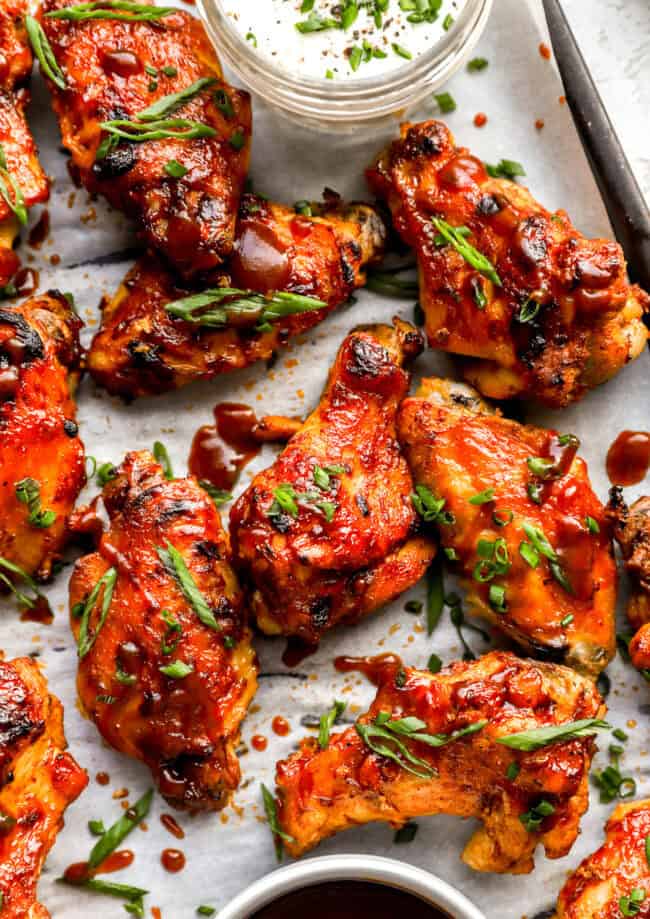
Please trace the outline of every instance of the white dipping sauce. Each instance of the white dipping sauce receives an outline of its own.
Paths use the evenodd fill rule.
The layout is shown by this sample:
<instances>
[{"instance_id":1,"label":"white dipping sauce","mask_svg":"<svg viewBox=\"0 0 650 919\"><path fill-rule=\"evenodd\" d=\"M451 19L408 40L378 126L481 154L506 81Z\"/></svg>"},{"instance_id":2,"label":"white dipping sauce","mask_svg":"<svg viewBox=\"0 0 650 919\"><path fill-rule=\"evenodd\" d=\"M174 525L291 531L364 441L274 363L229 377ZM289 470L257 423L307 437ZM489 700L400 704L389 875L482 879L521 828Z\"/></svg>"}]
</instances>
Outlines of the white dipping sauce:
<instances>
[{"instance_id":1,"label":"white dipping sauce","mask_svg":"<svg viewBox=\"0 0 650 919\"><path fill-rule=\"evenodd\" d=\"M220 0L222 8L238 31L260 55L296 76L337 80L369 77L397 70L431 49L452 27L467 0L443 0L435 17L436 0L343 0L313 0L312 10L301 12L305 0ZM300 31L295 25L302 23L317 24L325 19L339 26L320 30ZM359 11L353 22L344 29L340 25L344 16L352 17L355 8ZM407 17L422 15L423 9L433 21L412 22Z\"/></svg>"}]
</instances>

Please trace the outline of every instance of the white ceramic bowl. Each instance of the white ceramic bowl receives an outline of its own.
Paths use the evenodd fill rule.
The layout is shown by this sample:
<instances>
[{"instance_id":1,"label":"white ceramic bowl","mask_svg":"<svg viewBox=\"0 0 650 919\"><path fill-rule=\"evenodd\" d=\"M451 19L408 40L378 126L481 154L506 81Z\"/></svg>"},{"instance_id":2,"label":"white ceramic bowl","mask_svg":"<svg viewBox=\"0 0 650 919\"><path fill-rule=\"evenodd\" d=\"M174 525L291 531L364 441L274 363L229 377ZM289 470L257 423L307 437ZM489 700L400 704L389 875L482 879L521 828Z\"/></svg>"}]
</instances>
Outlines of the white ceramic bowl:
<instances>
[{"instance_id":1,"label":"white ceramic bowl","mask_svg":"<svg viewBox=\"0 0 650 919\"><path fill-rule=\"evenodd\" d=\"M414 894L423 900L448 912L453 919L485 919L485 915L461 893L441 879L421 869L396 860L368 855L341 854L314 858L293 863L270 874L251 885L219 912L219 919L249 919L258 910L290 892L324 882L347 880L368 881L381 884Z\"/></svg>"}]
</instances>

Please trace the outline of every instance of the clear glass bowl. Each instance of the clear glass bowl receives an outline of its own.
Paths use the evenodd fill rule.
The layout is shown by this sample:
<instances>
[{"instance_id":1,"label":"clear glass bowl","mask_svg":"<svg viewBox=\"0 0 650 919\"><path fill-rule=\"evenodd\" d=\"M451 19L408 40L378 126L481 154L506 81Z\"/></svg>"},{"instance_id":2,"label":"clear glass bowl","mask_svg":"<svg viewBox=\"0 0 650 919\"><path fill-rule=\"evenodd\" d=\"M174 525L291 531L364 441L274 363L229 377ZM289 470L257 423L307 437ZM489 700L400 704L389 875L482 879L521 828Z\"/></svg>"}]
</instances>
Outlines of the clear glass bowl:
<instances>
[{"instance_id":1,"label":"clear glass bowl","mask_svg":"<svg viewBox=\"0 0 650 919\"><path fill-rule=\"evenodd\" d=\"M392 71L382 75L334 81L296 76L276 65L260 54L237 30L223 11L220 0L197 0L197 5L212 41L220 56L238 76L248 89L301 124L325 131L355 132L384 126L387 121L405 118L408 110L444 84L449 78L469 58L485 27L494 0L468 0L453 26L428 52Z\"/></svg>"}]
</instances>

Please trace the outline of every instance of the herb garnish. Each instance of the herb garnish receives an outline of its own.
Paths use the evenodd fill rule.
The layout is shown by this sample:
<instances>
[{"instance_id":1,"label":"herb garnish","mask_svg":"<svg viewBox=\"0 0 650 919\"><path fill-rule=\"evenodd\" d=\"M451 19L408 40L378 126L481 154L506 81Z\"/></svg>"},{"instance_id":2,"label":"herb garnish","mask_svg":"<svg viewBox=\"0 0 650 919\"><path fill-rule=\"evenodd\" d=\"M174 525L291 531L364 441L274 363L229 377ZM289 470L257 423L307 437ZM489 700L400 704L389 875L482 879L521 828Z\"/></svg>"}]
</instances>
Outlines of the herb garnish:
<instances>
[{"instance_id":1,"label":"herb garnish","mask_svg":"<svg viewBox=\"0 0 650 919\"><path fill-rule=\"evenodd\" d=\"M230 492L220 489L215 486L207 480L199 480L198 484L211 498L217 508L218 508L232 500L233 496Z\"/></svg>"},{"instance_id":2,"label":"herb garnish","mask_svg":"<svg viewBox=\"0 0 650 919\"><path fill-rule=\"evenodd\" d=\"M520 820L528 832L532 833L539 830L544 819L549 816L555 813L555 807L549 802L543 799L528 811L520 816Z\"/></svg>"},{"instance_id":3,"label":"herb garnish","mask_svg":"<svg viewBox=\"0 0 650 919\"><path fill-rule=\"evenodd\" d=\"M97 467L96 482L101 487L105 486L110 481L114 479L117 475L117 469L113 463L105 462Z\"/></svg>"},{"instance_id":4,"label":"herb garnish","mask_svg":"<svg viewBox=\"0 0 650 919\"><path fill-rule=\"evenodd\" d=\"M330 733L331 729L340 717L347 706L346 702L335 700L332 708L326 713L321 716L320 720L318 740L321 749L327 749L329 745Z\"/></svg>"},{"instance_id":5,"label":"herb garnish","mask_svg":"<svg viewBox=\"0 0 650 919\"><path fill-rule=\"evenodd\" d=\"M163 167L165 172L172 178L182 178L188 173L188 169L175 159L171 159Z\"/></svg>"},{"instance_id":6,"label":"herb garnish","mask_svg":"<svg viewBox=\"0 0 650 919\"><path fill-rule=\"evenodd\" d=\"M65 90L67 86L65 77L59 66L51 46L39 22L30 15L25 15L24 23L30 43L35 54L39 61L43 74L49 78L59 89Z\"/></svg>"},{"instance_id":7,"label":"herb garnish","mask_svg":"<svg viewBox=\"0 0 650 919\"><path fill-rule=\"evenodd\" d=\"M479 72L487 68L489 64L488 60L483 57L475 57L468 62L467 67L468 72Z\"/></svg>"},{"instance_id":8,"label":"herb garnish","mask_svg":"<svg viewBox=\"0 0 650 919\"><path fill-rule=\"evenodd\" d=\"M27 225L28 214L23 192L17 181L13 175L9 170L4 147L0 143L0 196L21 225Z\"/></svg>"},{"instance_id":9,"label":"herb garnish","mask_svg":"<svg viewBox=\"0 0 650 919\"><path fill-rule=\"evenodd\" d=\"M431 492L427 486L419 484L415 486L415 492L411 494L411 501L416 511L426 523L435 523L446 525L450 525L454 523L455 519L454 515L447 511L442 510L447 500L443 498L438 498Z\"/></svg>"},{"instance_id":10,"label":"herb garnish","mask_svg":"<svg viewBox=\"0 0 650 919\"><path fill-rule=\"evenodd\" d=\"M222 328L226 326L236 317L238 326L242 326L242 321L248 319L251 325L257 325L256 331L268 331L267 325L287 316L322 309L328 304L318 299L280 291L265 296L250 290L230 288L213 288L166 304L165 309L171 315L182 320L209 327Z\"/></svg>"},{"instance_id":11,"label":"herb garnish","mask_svg":"<svg viewBox=\"0 0 650 919\"><path fill-rule=\"evenodd\" d=\"M100 578L84 603L80 613L81 619L78 637L78 659L83 659L92 648L106 620L112 599L117 577L117 568L111 567ZM103 594L99 618L94 631L90 633L90 617L103 587Z\"/></svg>"},{"instance_id":12,"label":"herb garnish","mask_svg":"<svg viewBox=\"0 0 650 919\"><path fill-rule=\"evenodd\" d=\"M279 822L276 803L272 794L262 782L261 788L264 806L269 826L274 837L275 850L278 861L282 860L283 847L282 842L294 843L296 839L282 831Z\"/></svg>"},{"instance_id":13,"label":"herb garnish","mask_svg":"<svg viewBox=\"0 0 650 919\"><path fill-rule=\"evenodd\" d=\"M646 891L642 888L633 888L628 896L622 896L619 900L619 907L623 916L628 917L635 916L640 912L641 904L646 898Z\"/></svg>"},{"instance_id":14,"label":"herb garnish","mask_svg":"<svg viewBox=\"0 0 650 919\"><path fill-rule=\"evenodd\" d=\"M450 93L446 92L439 94L434 94L434 98L442 114L447 114L456 111L457 105Z\"/></svg>"},{"instance_id":15,"label":"herb garnish","mask_svg":"<svg viewBox=\"0 0 650 919\"><path fill-rule=\"evenodd\" d=\"M36 583L30 575L23 569L19 566L0 555L0 583L4 584L14 595L21 605L32 610L43 596L40 592ZM8 576L3 573L2 569L15 575L36 595L34 599L23 593Z\"/></svg>"},{"instance_id":16,"label":"herb garnish","mask_svg":"<svg viewBox=\"0 0 650 919\"><path fill-rule=\"evenodd\" d=\"M49 18L76 21L108 19L114 20L139 22L156 20L177 12L177 9L169 7L155 7L125 0L95 0L95 2L88 2L46 13L44 17Z\"/></svg>"},{"instance_id":17,"label":"herb garnish","mask_svg":"<svg viewBox=\"0 0 650 919\"><path fill-rule=\"evenodd\" d=\"M510 748L527 752L532 752L553 743L569 741L581 737L594 735L600 731L611 730L611 724L601 719L589 718L558 725L552 725L544 727L502 736L495 738L496 742Z\"/></svg>"},{"instance_id":18,"label":"herb garnish","mask_svg":"<svg viewBox=\"0 0 650 919\"><path fill-rule=\"evenodd\" d=\"M600 789L600 803L609 803L617 798L625 799L633 797L636 793L636 781L630 776L623 776L619 769L620 757L624 749L610 744L609 752L612 763L599 773L594 774L594 783Z\"/></svg>"},{"instance_id":19,"label":"herb garnish","mask_svg":"<svg viewBox=\"0 0 650 919\"><path fill-rule=\"evenodd\" d=\"M469 500L470 504L479 506L486 503L493 501L494 495L494 488L489 488L473 496Z\"/></svg>"},{"instance_id":20,"label":"herb garnish","mask_svg":"<svg viewBox=\"0 0 650 919\"><path fill-rule=\"evenodd\" d=\"M482 729L488 721L479 721L447 734L431 734L426 732L426 722L414 717L408 717L392 720L388 712L380 712L372 723L357 723L354 727L364 743L374 752L395 762L402 768L420 778L437 778L437 772L425 761L414 755L402 740L415 741L434 748L439 748Z\"/></svg>"},{"instance_id":21,"label":"herb garnish","mask_svg":"<svg viewBox=\"0 0 650 919\"><path fill-rule=\"evenodd\" d=\"M194 671L193 665L184 662L180 660L176 660L168 665L159 666L159 671L171 679L183 679Z\"/></svg>"},{"instance_id":22,"label":"herb garnish","mask_svg":"<svg viewBox=\"0 0 650 919\"><path fill-rule=\"evenodd\" d=\"M542 530L524 521L522 527L529 539L531 548L537 553L547 558L552 576L563 588L567 593L572 594L574 593L572 586L560 562L559 556L553 548ZM525 543L520 546L520 554L522 551L522 547ZM530 560L526 560L530 565ZM536 567L535 564L530 567Z\"/></svg>"},{"instance_id":23,"label":"herb garnish","mask_svg":"<svg viewBox=\"0 0 650 919\"><path fill-rule=\"evenodd\" d=\"M515 161L507 159L501 159L497 165L485 164L486 171L492 178L504 178L509 180L513 180L518 176L525 176L526 172L521 164Z\"/></svg>"},{"instance_id":24,"label":"herb garnish","mask_svg":"<svg viewBox=\"0 0 650 919\"><path fill-rule=\"evenodd\" d=\"M449 244L473 267L497 286L501 286L501 280L493 264L480 252L467 241L466 236L470 233L466 227L453 227L444 219L433 216L432 221L439 235L435 239L436 244L443 245Z\"/></svg>"},{"instance_id":25,"label":"herb garnish","mask_svg":"<svg viewBox=\"0 0 650 919\"><path fill-rule=\"evenodd\" d=\"M305 506L312 510L320 511L328 523L333 520L337 505L332 501L323 499L322 490L298 492L291 483L282 483L273 490L274 499L267 513L269 517L280 517L286 514L294 518L298 517L299 506Z\"/></svg>"},{"instance_id":26,"label":"herb garnish","mask_svg":"<svg viewBox=\"0 0 650 919\"><path fill-rule=\"evenodd\" d=\"M167 480L172 480L174 476L170 458L167 449L163 443L159 441L155 441L153 445L153 454L157 462L162 468L164 475Z\"/></svg>"},{"instance_id":27,"label":"herb garnish","mask_svg":"<svg viewBox=\"0 0 650 919\"><path fill-rule=\"evenodd\" d=\"M156 551L160 560L167 571L173 577L186 599L190 604L203 624L216 631L221 631L222 627L215 617L207 601L198 587L181 554L167 539L165 548L157 546Z\"/></svg>"},{"instance_id":28,"label":"herb garnish","mask_svg":"<svg viewBox=\"0 0 650 919\"><path fill-rule=\"evenodd\" d=\"M440 620L444 606L444 593L443 570L439 559L434 559L427 571L426 619L427 621L427 634L431 635Z\"/></svg>"},{"instance_id":29,"label":"herb garnish","mask_svg":"<svg viewBox=\"0 0 650 919\"><path fill-rule=\"evenodd\" d=\"M144 795L117 820L114 824L105 831L92 850L88 860L88 866L91 870L97 868L117 847L124 839L148 814L153 796L153 789L149 789Z\"/></svg>"},{"instance_id":30,"label":"herb garnish","mask_svg":"<svg viewBox=\"0 0 650 919\"><path fill-rule=\"evenodd\" d=\"M600 527L598 523L594 518L590 516L585 516L585 524L588 530L592 535L596 535L600 533Z\"/></svg>"},{"instance_id":31,"label":"herb garnish","mask_svg":"<svg viewBox=\"0 0 650 919\"><path fill-rule=\"evenodd\" d=\"M56 521L57 517L56 512L49 510L43 510L41 507L40 490L40 483L36 480L30 477L26 477L17 482L15 488L15 494L18 501L28 506L29 513L28 523L34 527L43 529L49 527Z\"/></svg>"}]
</instances>

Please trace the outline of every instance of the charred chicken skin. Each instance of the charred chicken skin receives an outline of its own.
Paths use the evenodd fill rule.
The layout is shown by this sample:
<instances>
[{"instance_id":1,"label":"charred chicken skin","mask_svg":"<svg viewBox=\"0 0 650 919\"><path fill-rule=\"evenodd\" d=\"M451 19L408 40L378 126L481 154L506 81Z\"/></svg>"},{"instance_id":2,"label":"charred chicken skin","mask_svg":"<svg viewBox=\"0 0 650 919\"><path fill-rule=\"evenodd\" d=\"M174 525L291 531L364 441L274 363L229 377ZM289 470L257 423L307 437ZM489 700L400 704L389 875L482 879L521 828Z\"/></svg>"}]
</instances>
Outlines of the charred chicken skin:
<instances>
[{"instance_id":1,"label":"charred chicken skin","mask_svg":"<svg viewBox=\"0 0 650 919\"><path fill-rule=\"evenodd\" d=\"M0 818L2 825L0 836L0 887L3 919L49 919L50 914L37 900L37 882L44 862L62 826L65 809L77 798L87 785L87 776L67 751L63 727L63 709L58 699L48 693L46 681L35 661L29 658L19 658L9 662L0 662Z\"/></svg>"},{"instance_id":2,"label":"charred chicken skin","mask_svg":"<svg viewBox=\"0 0 650 919\"><path fill-rule=\"evenodd\" d=\"M619 487L614 487L611 492L609 511L614 523L614 533L623 554L625 569L631 580L631 594L627 611L629 622L635 632L629 644L630 655L633 663L636 668L650 675L650 496L641 497L628 509Z\"/></svg>"},{"instance_id":3,"label":"charred chicken skin","mask_svg":"<svg viewBox=\"0 0 650 919\"><path fill-rule=\"evenodd\" d=\"M223 80L221 68L200 21L181 10L146 22L105 19L69 20L48 16L64 12L76 0L45 0L42 24L65 82L65 90L48 80L63 139L81 183L91 192L103 194L112 205L134 219L146 243L159 251L184 276L204 275L219 266L232 249L238 205L248 167L251 126L249 94L232 88ZM169 120L192 123L170 127L172 132L194 132L189 139L170 135ZM163 136L136 142L134 138L154 132ZM111 137L118 142L106 150L106 143ZM131 139L110 132L116 130L126 133ZM101 127L111 121L112 128Z\"/></svg>"},{"instance_id":4,"label":"charred chicken skin","mask_svg":"<svg viewBox=\"0 0 650 919\"><path fill-rule=\"evenodd\" d=\"M297 215L294 210L247 194L242 204L234 254L227 269L231 276L223 282L234 289L255 291L265 295L280 291L307 296L323 302L323 309L311 309L282 317L261 331L255 329L260 315L253 313L233 324L219 328L188 321L167 311L166 306L192 294L190 290L182 287L152 254L142 257L131 270L112 300L103 303L102 326L92 343L88 357L89 370L96 381L111 392L130 397L155 394L268 359L291 336L313 327L337 306L348 300L354 290L365 283L364 266L382 252L386 229L380 217L371 207L361 204L344 205L336 196L330 196L323 207L312 206L312 216Z\"/></svg>"},{"instance_id":5,"label":"charred chicken skin","mask_svg":"<svg viewBox=\"0 0 650 919\"><path fill-rule=\"evenodd\" d=\"M618 919L622 916L637 916L641 919L647 919L650 915L650 871L646 854L646 840L650 834L650 799L617 805L606 825L606 840L602 847L585 859L565 884L559 896L555 919Z\"/></svg>"},{"instance_id":6,"label":"charred chicken skin","mask_svg":"<svg viewBox=\"0 0 650 919\"><path fill-rule=\"evenodd\" d=\"M23 23L23 17L27 9L26 0L0 0L0 289L7 285L19 266L19 260L13 248L21 224L26 221L26 208L46 200L49 194L48 181L39 163L35 144L25 120L25 109L29 101L29 94L24 85L32 70L32 58Z\"/></svg>"},{"instance_id":7,"label":"charred chicken skin","mask_svg":"<svg viewBox=\"0 0 650 919\"><path fill-rule=\"evenodd\" d=\"M85 482L84 451L75 419L76 407L72 396L79 374L79 330L81 323L61 294L51 292L23 302L15 307L0 306L0 556L26 573L46 580L50 576L53 564L59 557L67 535L67 521L79 492Z\"/></svg>"},{"instance_id":8,"label":"charred chicken skin","mask_svg":"<svg viewBox=\"0 0 650 919\"><path fill-rule=\"evenodd\" d=\"M316 645L323 633L341 621L353 622L383 606L421 578L436 551L433 542L417 534L417 518L411 502L412 479L394 434L397 406L407 393L410 376L403 366L420 353L423 341L415 328L396 319L395 326L371 326L351 331L341 346L320 403L270 468L258 474L231 510L231 534L234 554L245 578L252 583L251 610L264 633L294 636L309 645Z\"/></svg>"},{"instance_id":9,"label":"charred chicken skin","mask_svg":"<svg viewBox=\"0 0 650 919\"><path fill-rule=\"evenodd\" d=\"M456 662L435 675L409 668L385 667L380 677L377 696L369 711L354 726L330 737L327 749L321 749L315 737L303 740L298 751L278 764L276 774L279 826L288 837L285 846L294 857L302 854L333 833L375 820L401 825L413 817L442 813L479 818L483 823L465 847L462 858L474 870L523 874L532 871L535 848L541 842L549 859L567 855L579 831L579 822L588 805L588 771L595 747L592 735L549 744L532 752L518 751L496 742L507 735L603 715L604 705L591 681L562 666L522 660L507 652L493 652L471 663ZM427 735L435 735L441 746L408 738L407 732L396 735L403 748L390 739L390 725L396 721ZM377 749L389 750L389 757L370 748L368 741Z\"/></svg>"},{"instance_id":10,"label":"charred chicken skin","mask_svg":"<svg viewBox=\"0 0 650 919\"><path fill-rule=\"evenodd\" d=\"M389 204L397 232L417 253L420 276L420 300L426 316L426 330L431 346L463 356L464 376L486 395L493 398L531 397L551 406L562 407L584 395L587 390L607 380L643 351L648 336L642 318L650 303L646 292L628 284L622 250L615 242L586 238L573 227L564 210L551 214L535 201L527 189L509 180L489 177L485 165L465 148L457 147L446 125L436 121L403 125L400 139L391 144L367 174L371 188Z\"/></svg>"},{"instance_id":11,"label":"charred chicken skin","mask_svg":"<svg viewBox=\"0 0 650 919\"><path fill-rule=\"evenodd\" d=\"M162 795L175 807L191 810L218 810L225 806L241 778L236 752L240 724L256 688L256 662L244 616L242 594L230 564L228 540L213 502L193 478L168 480L149 452L128 453L115 478L105 486L101 499L110 523L99 539L97 551L77 562L70 584L71 622L79 647L78 688L81 702L106 741L119 751L143 761L150 768ZM93 517L87 510L79 512L78 529Z\"/></svg>"},{"instance_id":12,"label":"charred chicken skin","mask_svg":"<svg viewBox=\"0 0 650 919\"><path fill-rule=\"evenodd\" d=\"M470 388L435 379L426 379L416 395L403 401L398 417L398 435L413 474L425 518L438 522L442 546L450 552L468 592L469 607L533 654L566 663L595 678L615 652L615 611L617 578L605 510L590 486L586 464L576 456L577 438L512 421L490 411Z\"/></svg>"}]
</instances>

